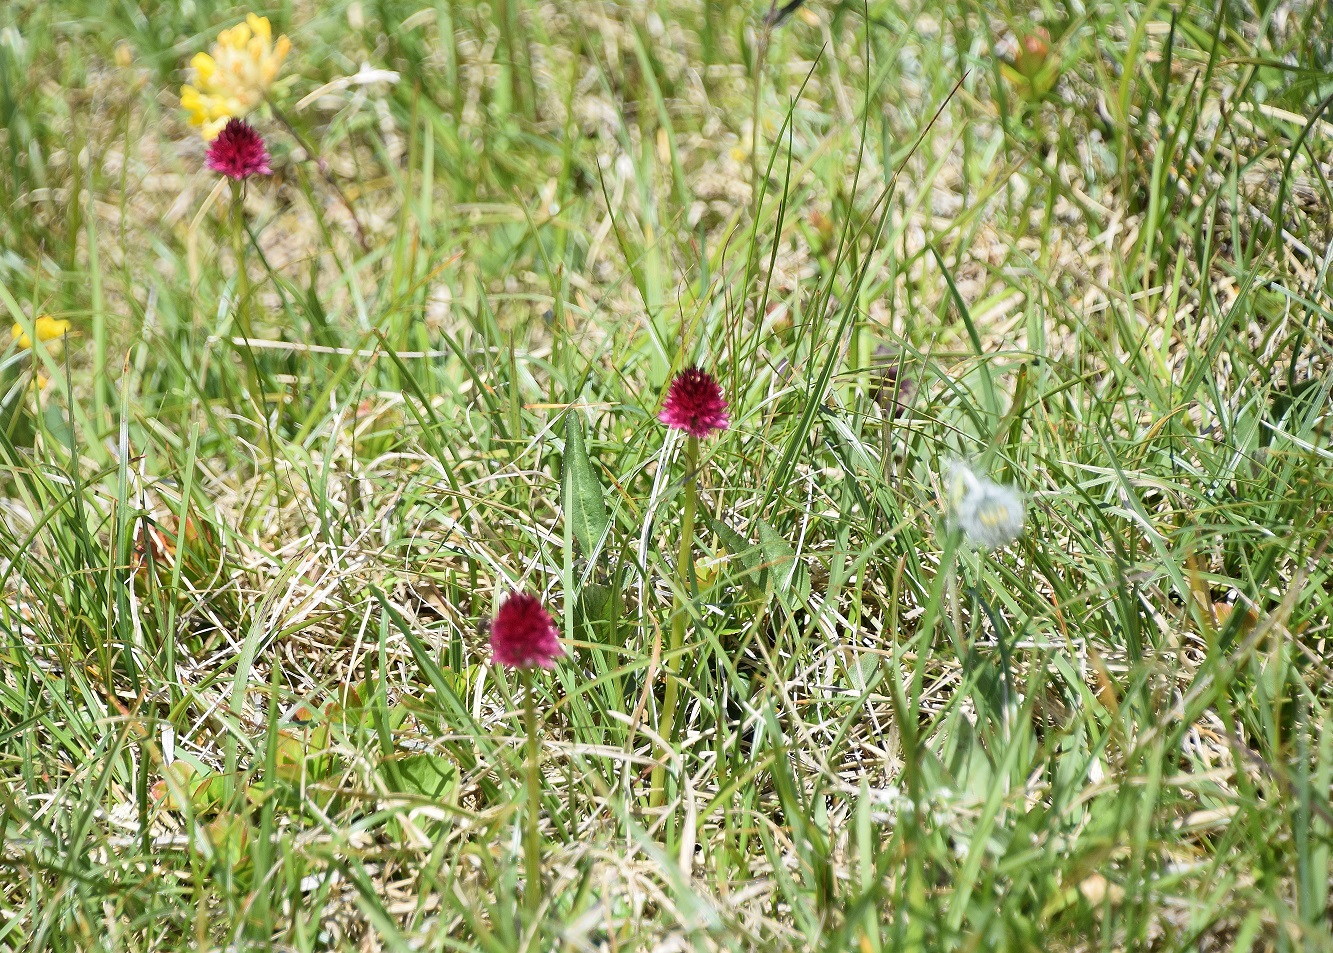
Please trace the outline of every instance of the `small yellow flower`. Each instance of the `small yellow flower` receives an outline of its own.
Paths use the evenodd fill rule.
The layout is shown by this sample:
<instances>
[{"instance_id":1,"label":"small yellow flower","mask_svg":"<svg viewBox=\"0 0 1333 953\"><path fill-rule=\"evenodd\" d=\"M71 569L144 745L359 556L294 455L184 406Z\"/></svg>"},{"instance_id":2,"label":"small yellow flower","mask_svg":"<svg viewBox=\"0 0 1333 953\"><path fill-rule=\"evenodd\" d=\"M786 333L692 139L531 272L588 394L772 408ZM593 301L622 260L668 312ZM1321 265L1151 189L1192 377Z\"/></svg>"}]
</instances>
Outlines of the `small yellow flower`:
<instances>
[{"instance_id":1,"label":"small yellow flower","mask_svg":"<svg viewBox=\"0 0 1333 953\"><path fill-rule=\"evenodd\" d=\"M54 353L58 353L61 346L61 340L68 332L71 326L68 321L54 318L49 315L40 315L35 322L35 329L38 339L44 343L57 342L48 346L48 350ZM21 324L16 323L12 326L11 334L19 349L27 349L32 347L32 340Z\"/></svg>"},{"instance_id":2,"label":"small yellow flower","mask_svg":"<svg viewBox=\"0 0 1333 953\"><path fill-rule=\"evenodd\" d=\"M230 118L242 118L259 105L278 73L292 45L285 35L273 41L269 19L249 13L244 22L220 32L211 53L198 53L191 60L191 83L181 87L181 106L190 113L190 124L200 127L203 139L212 141Z\"/></svg>"}]
</instances>

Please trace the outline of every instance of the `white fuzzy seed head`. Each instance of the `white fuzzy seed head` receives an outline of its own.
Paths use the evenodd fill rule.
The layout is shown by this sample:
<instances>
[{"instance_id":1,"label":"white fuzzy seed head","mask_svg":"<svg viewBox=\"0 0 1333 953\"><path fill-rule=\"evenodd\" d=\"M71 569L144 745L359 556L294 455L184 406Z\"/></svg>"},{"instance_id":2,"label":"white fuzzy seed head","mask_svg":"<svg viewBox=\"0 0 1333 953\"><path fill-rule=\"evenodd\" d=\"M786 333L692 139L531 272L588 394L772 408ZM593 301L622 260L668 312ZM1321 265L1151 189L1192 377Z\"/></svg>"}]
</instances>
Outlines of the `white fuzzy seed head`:
<instances>
[{"instance_id":1,"label":"white fuzzy seed head","mask_svg":"<svg viewBox=\"0 0 1333 953\"><path fill-rule=\"evenodd\" d=\"M966 464L956 463L950 469L947 487L950 520L953 525L961 529L966 540L972 545L987 549L1003 547L1015 539L1022 533L1025 515L1025 500L1015 489L997 484L985 476L978 476Z\"/></svg>"}]
</instances>

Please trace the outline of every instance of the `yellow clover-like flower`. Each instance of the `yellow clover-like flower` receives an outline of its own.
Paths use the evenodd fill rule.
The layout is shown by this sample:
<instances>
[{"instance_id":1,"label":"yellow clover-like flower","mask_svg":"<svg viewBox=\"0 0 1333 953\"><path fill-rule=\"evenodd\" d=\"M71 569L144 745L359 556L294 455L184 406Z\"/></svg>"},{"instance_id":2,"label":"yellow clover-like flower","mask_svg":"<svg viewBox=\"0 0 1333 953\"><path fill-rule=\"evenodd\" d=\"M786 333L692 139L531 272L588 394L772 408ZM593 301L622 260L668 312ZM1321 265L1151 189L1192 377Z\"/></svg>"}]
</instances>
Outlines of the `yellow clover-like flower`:
<instances>
[{"instance_id":1,"label":"yellow clover-like flower","mask_svg":"<svg viewBox=\"0 0 1333 953\"><path fill-rule=\"evenodd\" d=\"M183 86L181 92L181 106L189 112L191 125L200 126L203 139L211 142L230 119L243 117L260 104L290 50L291 43L285 35L274 41L269 19L249 13L244 22L220 32L211 53L197 53L191 60L191 83Z\"/></svg>"},{"instance_id":2,"label":"yellow clover-like flower","mask_svg":"<svg viewBox=\"0 0 1333 953\"><path fill-rule=\"evenodd\" d=\"M57 353L60 346L59 340L67 334L70 328L70 321L54 318L49 315L41 315L34 321L37 338L44 343L55 341L58 342L47 349ZM12 326L11 334L19 349L27 349L32 347L32 340L21 324L16 323Z\"/></svg>"}]
</instances>

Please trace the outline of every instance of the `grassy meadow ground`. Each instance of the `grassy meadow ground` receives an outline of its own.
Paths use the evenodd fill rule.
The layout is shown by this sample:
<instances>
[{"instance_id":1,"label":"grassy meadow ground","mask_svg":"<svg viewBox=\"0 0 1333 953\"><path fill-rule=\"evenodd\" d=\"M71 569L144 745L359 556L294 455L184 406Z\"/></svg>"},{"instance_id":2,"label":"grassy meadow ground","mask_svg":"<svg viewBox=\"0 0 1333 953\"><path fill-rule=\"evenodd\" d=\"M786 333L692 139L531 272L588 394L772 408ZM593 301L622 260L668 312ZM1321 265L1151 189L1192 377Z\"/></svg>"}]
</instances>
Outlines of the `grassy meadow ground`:
<instances>
[{"instance_id":1,"label":"grassy meadow ground","mask_svg":"<svg viewBox=\"0 0 1333 953\"><path fill-rule=\"evenodd\" d=\"M270 145L274 175L248 181L242 241L178 96L189 59L248 12L221 0L8 0L0 5L0 324L66 319L69 336L30 348L0 332L0 948L36 950L1330 951L1333 540L1333 104L1333 15L1323 0L873 0L770 11L766 1L286 0L263 9L293 49L253 122ZM524 734L520 680L490 664L487 623L511 588L540 593L561 628L568 656L535 679L541 725L541 907L524 908ZM679 574L686 444L655 419L671 374L696 361L715 373L731 403L732 428L701 443L693 580ZM1028 522L1017 541L989 552L961 545L948 517L947 466L956 459L1024 492ZM689 613L682 646L670 644L673 602ZM665 724L667 682L681 701Z\"/></svg>"}]
</instances>

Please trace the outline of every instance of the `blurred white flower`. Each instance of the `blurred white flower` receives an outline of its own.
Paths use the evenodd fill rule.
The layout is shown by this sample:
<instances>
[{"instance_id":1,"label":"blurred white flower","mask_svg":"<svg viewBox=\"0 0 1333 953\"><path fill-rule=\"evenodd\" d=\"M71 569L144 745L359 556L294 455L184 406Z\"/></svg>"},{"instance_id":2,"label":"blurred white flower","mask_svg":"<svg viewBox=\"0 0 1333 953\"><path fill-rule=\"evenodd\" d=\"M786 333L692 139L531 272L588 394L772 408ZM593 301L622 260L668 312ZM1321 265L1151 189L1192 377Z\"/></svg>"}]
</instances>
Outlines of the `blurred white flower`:
<instances>
[{"instance_id":1,"label":"blurred white flower","mask_svg":"<svg viewBox=\"0 0 1333 953\"><path fill-rule=\"evenodd\" d=\"M965 464L960 462L951 465L948 476L947 499L951 524L961 529L966 540L974 546L989 549L1003 547L1020 535L1024 527L1025 505L1022 495L1012 488L998 484L986 477L975 473Z\"/></svg>"},{"instance_id":2,"label":"blurred white flower","mask_svg":"<svg viewBox=\"0 0 1333 953\"><path fill-rule=\"evenodd\" d=\"M298 112L326 95L356 86L369 86L379 84L397 84L401 75L396 71L372 68L369 64L363 62L357 73L339 77L319 87L299 100L294 107ZM334 108L341 108L342 102L334 102Z\"/></svg>"},{"instance_id":3,"label":"blurred white flower","mask_svg":"<svg viewBox=\"0 0 1333 953\"><path fill-rule=\"evenodd\" d=\"M26 52L26 45L22 35L14 26L8 26L0 31L0 44L8 46L13 53L18 57L22 57Z\"/></svg>"}]
</instances>

